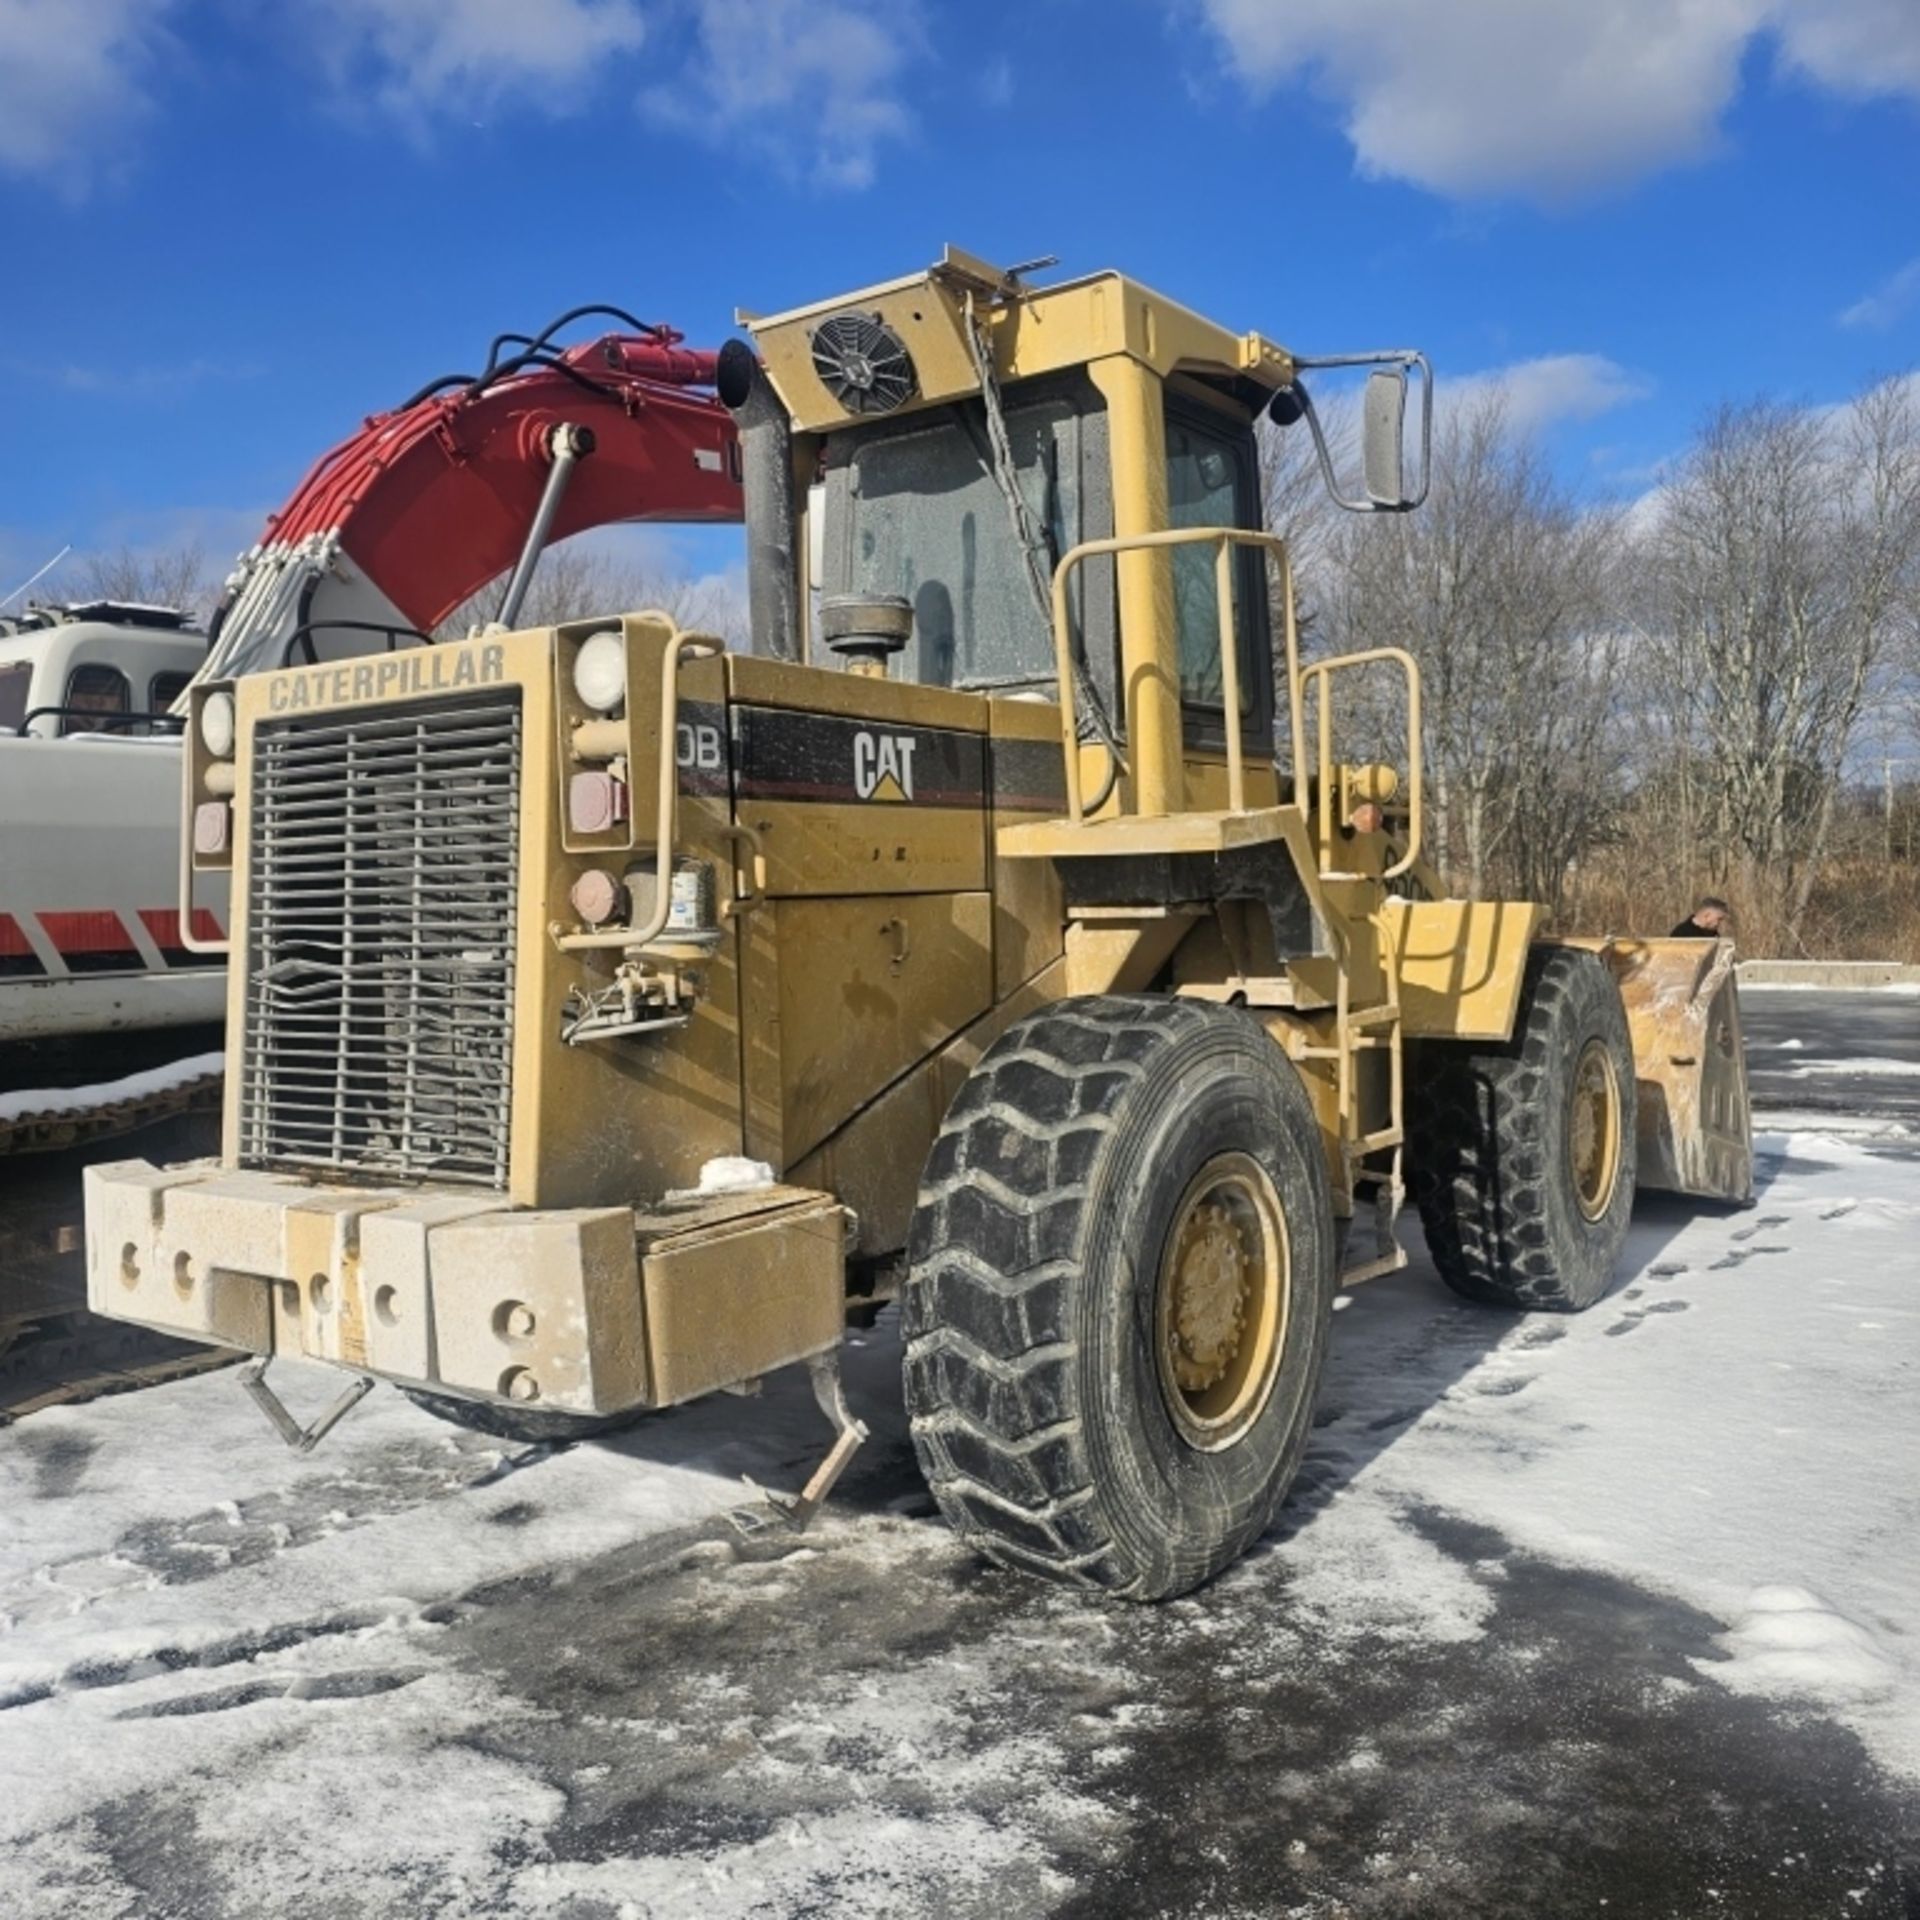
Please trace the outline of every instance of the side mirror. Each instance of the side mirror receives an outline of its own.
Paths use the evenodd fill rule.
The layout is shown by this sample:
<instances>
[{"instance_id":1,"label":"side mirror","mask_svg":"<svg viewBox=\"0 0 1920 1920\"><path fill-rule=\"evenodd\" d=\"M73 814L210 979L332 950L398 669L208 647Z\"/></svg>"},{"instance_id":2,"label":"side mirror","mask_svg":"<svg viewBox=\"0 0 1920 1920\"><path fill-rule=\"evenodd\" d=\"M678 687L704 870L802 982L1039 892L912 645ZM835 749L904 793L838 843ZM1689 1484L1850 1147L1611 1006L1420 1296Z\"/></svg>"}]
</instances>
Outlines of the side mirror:
<instances>
[{"instance_id":1,"label":"side mirror","mask_svg":"<svg viewBox=\"0 0 1920 1920\"><path fill-rule=\"evenodd\" d=\"M1361 411L1361 457L1363 489L1357 498L1343 492L1332 449L1305 383L1297 377L1275 393L1268 412L1283 428L1304 417L1308 424L1329 495L1341 509L1363 513L1398 513L1413 510L1425 501L1431 479L1433 375L1425 356L1411 349L1313 358L1294 356L1296 370L1369 367ZM1418 377L1419 410L1417 469L1410 484L1406 468L1405 429L1410 375Z\"/></svg>"},{"instance_id":2,"label":"side mirror","mask_svg":"<svg viewBox=\"0 0 1920 1920\"><path fill-rule=\"evenodd\" d=\"M1363 475L1368 499L1377 506L1397 511L1405 505L1404 468L1404 427L1407 381L1404 367L1377 367L1367 378L1363 404Z\"/></svg>"}]
</instances>

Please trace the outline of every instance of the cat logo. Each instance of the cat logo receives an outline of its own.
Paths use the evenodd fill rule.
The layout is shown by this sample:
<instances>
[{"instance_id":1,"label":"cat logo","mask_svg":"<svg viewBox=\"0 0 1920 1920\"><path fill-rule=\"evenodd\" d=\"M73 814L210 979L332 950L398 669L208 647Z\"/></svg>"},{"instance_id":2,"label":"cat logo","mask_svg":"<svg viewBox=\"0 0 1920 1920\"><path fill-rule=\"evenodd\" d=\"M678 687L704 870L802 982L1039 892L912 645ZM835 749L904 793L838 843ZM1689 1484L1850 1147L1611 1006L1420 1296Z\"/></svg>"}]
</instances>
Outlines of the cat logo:
<instances>
[{"instance_id":1,"label":"cat logo","mask_svg":"<svg viewBox=\"0 0 1920 1920\"><path fill-rule=\"evenodd\" d=\"M914 796L912 762L916 741L912 736L863 732L856 732L853 742L854 787L860 799L893 802L911 802Z\"/></svg>"}]
</instances>

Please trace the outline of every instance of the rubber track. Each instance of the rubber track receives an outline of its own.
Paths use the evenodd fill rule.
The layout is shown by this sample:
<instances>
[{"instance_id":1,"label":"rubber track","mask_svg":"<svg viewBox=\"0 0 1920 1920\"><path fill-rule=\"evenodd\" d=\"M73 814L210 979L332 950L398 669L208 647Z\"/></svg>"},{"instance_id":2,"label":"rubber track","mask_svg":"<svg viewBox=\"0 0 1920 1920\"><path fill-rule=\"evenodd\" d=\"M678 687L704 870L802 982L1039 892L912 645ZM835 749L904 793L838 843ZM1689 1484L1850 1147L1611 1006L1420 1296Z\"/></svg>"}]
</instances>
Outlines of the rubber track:
<instances>
[{"instance_id":1,"label":"rubber track","mask_svg":"<svg viewBox=\"0 0 1920 1920\"><path fill-rule=\"evenodd\" d=\"M1539 947L1530 954L1522 989L1520 1028L1506 1045L1470 1048L1446 1043L1421 1047L1408 1072L1410 1187L1436 1267L1447 1285L1467 1299L1510 1309L1566 1311L1573 1305L1548 1242L1545 1187L1548 1171L1538 1118L1554 1071L1567 1065L1555 1043L1558 1009L1571 997L1581 968L1598 963L1581 950Z\"/></svg>"},{"instance_id":2,"label":"rubber track","mask_svg":"<svg viewBox=\"0 0 1920 1920\"><path fill-rule=\"evenodd\" d=\"M1108 996L1094 1002L1042 1010L1011 1026L964 1084L930 1152L914 1219L903 1302L907 1407L919 1463L946 1517L974 1549L1007 1566L1117 1593L1137 1584L1095 1511L1076 1382L1073 1313L1088 1176L1113 1130L1111 1106L1171 1036L1215 1013L1164 997Z\"/></svg>"}]
</instances>

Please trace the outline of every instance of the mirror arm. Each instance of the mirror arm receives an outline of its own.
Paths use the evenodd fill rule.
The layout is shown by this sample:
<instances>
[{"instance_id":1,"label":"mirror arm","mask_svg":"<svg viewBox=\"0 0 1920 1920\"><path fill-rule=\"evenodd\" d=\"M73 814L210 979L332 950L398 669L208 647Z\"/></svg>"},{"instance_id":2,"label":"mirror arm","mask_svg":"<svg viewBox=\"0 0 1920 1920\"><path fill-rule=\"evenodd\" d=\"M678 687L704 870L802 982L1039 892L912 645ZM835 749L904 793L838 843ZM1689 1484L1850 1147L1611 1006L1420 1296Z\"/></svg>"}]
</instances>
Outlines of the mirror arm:
<instances>
[{"instance_id":1,"label":"mirror arm","mask_svg":"<svg viewBox=\"0 0 1920 1920\"><path fill-rule=\"evenodd\" d=\"M1349 498L1341 492L1326 435L1305 383L1296 378L1291 389L1298 397L1313 438L1324 482L1331 498L1342 509L1355 513L1409 512L1424 503L1430 486L1433 400L1433 378L1431 365L1424 353L1404 350L1315 357L1294 356L1296 370L1356 367L1399 367L1417 371L1420 379L1421 413L1421 457L1419 490L1401 501L1391 503Z\"/></svg>"}]
</instances>

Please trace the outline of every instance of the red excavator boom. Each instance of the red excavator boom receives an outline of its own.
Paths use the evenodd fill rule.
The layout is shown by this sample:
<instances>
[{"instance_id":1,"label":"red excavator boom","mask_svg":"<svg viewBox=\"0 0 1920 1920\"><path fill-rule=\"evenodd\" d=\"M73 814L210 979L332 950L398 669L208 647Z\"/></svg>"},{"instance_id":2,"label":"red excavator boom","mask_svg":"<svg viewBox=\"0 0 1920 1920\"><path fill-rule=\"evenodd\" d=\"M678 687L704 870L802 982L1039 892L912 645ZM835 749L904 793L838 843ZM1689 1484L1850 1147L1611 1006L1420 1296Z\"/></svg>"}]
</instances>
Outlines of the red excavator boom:
<instances>
[{"instance_id":1,"label":"red excavator boom","mask_svg":"<svg viewBox=\"0 0 1920 1920\"><path fill-rule=\"evenodd\" d=\"M479 376L450 375L380 415L320 459L231 575L215 618L208 677L276 667L303 629L321 656L382 644L365 626L426 631L520 558L548 491L557 444L590 448L567 478L541 542L624 520L739 521L743 499L732 418L712 391L716 356L682 346L680 334L608 308L581 308L564 315L536 336L502 335ZM565 348L552 345L562 328L590 314L611 314L633 329Z\"/></svg>"}]
</instances>

